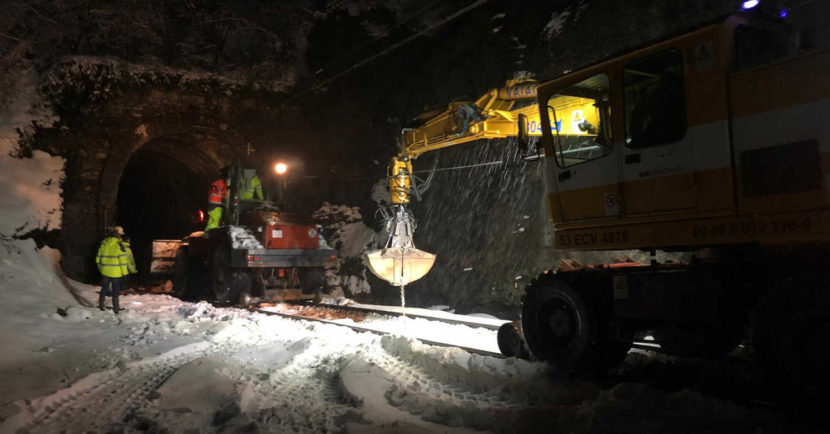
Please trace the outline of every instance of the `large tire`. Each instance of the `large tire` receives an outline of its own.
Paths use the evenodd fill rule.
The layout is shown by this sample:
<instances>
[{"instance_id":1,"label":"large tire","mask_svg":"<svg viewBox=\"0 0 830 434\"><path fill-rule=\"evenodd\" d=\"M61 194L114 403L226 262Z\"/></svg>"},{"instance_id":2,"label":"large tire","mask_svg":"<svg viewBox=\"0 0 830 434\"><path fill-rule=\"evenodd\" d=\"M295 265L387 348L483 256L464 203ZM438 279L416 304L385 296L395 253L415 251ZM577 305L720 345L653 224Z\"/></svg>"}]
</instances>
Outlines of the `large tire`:
<instances>
[{"instance_id":1,"label":"large tire","mask_svg":"<svg viewBox=\"0 0 830 434\"><path fill-rule=\"evenodd\" d=\"M245 270L237 270L232 273L230 284L229 302L240 307L246 307L250 305L252 300L251 292L253 280L250 274Z\"/></svg>"},{"instance_id":2,"label":"large tire","mask_svg":"<svg viewBox=\"0 0 830 434\"><path fill-rule=\"evenodd\" d=\"M243 306L247 306L250 302L253 280L249 272L243 269L233 269L230 265L229 249L225 245L220 245L214 253L211 271L211 285L213 294L217 301L233 305Z\"/></svg>"},{"instance_id":3,"label":"large tire","mask_svg":"<svg viewBox=\"0 0 830 434\"><path fill-rule=\"evenodd\" d=\"M193 283L188 277L191 271L191 267L186 247L180 247L177 251L174 264L173 289L176 297L186 301L191 301L193 298L193 292L191 287Z\"/></svg>"},{"instance_id":4,"label":"large tire","mask_svg":"<svg viewBox=\"0 0 830 434\"><path fill-rule=\"evenodd\" d=\"M516 322L509 322L501 325L497 333L497 341L500 352L507 357L515 357L530 360L532 359L531 355L527 349L521 334L520 325Z\"/></svg>"},{"instance_id":5,"label":"large tire","mask_svg":"<svg viewBox=\"0 0 830 434\"><path fill-rule=\"evenodd\" d=\"M560 372L600 373L619 363L625 356L631 344L614 340L611 335L600 327L609 318L599 318L598 309L591 297L585 297L565 281L556 279L546 279L536 282L529 287L523 305L521 322L523 335L528 348L535 358L547 362Z\"/></svg>"},{"instance_id":6,"label":"large tire","mask_svg":"<svg viewBox=\"0 0 830 434\"><path fill-rule=\"evenodd\" d=\"M320 299L326 284L325 271L323 268L310 268L302 271L300 278L300 285L304 294L314 294L316 299Z\"/></svg>"},{"instance_id":7,"label":"large tire","mask_svg":"<svg viewBox=\"0 0 830 434\"><path fill-rule=\"evenodd\" d=\"M212 294L217 301L224 302L228 302L230 291L230 280L231 276L230 261L227 249L224 245L220 245L214 252L212 259L210 278Z\"/></svg>"}]
</instances>

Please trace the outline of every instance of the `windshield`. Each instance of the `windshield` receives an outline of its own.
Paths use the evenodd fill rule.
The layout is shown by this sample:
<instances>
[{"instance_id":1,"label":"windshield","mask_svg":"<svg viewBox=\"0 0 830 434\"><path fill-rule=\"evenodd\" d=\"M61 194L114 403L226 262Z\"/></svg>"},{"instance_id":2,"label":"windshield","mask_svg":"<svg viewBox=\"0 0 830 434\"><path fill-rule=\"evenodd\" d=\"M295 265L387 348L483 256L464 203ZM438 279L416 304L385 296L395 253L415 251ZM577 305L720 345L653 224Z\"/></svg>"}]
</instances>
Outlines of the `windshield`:
<instances>
[{"instance_id":1,"label":"windshield","mask_svg":"<svg viewBox=\"0 0 830 434\"><path fill-rule=\"evenodd\" d=\"M610 153L611 133L609 85L607 74L598 74L560 90L550 96L547 102L547 114L550 124L557 164L566 167L601 157Z\"/></svg>"}]
</instances>

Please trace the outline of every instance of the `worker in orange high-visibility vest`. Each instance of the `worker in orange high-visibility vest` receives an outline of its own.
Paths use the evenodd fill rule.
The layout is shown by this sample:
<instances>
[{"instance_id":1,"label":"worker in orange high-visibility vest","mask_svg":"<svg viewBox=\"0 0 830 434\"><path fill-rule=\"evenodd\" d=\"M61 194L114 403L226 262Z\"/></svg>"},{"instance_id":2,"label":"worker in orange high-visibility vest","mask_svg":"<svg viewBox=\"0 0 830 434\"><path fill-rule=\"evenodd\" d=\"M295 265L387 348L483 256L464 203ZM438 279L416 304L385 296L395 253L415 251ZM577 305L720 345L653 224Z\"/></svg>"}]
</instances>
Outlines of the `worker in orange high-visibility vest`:
<instances>
[{"instance_id":1,"label":"worker in orange high-visibility vest","mask_svg":"<svg viewBox=\"0 0 830 434\"><path fill-rule=\"evenodd\" d=\"M211 184L208 202L208 222L205 229L206 232L219 226L223 215L224 207L226 206L228 197L228 185L226 180L227 178L228 172L227 168L223 168L220 172L220 177Z\"/></svg>"}]
</instances>

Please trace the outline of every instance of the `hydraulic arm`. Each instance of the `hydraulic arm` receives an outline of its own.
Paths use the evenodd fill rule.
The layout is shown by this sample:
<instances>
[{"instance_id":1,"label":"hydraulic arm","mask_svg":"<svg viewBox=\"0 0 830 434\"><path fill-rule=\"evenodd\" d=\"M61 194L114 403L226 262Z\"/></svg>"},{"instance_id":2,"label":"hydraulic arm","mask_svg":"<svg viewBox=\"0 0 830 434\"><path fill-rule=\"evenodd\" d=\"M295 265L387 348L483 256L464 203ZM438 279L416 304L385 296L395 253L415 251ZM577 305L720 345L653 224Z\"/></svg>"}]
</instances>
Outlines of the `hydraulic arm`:
<instances>
[{"instance_id":1,"label":"hydraulic arm","mask_svg":"<svg viewBox=\"0 0 830 434\"><path fill-rule=\"evenodd\" d=\"M370 270L379 277L396 286L403 286L424 276L434 264L435 255L416 249L413 242L414 220L407 207L414 192L413 160L424 153L477 140L514 137L519 134L520 120L526 123L524 127L529 135L541 136L538 108L536 104L537 81L525 79L508 80L505 87L490 90L474 102L451 102L446 110L427 117L423 125L413 129L403 129L402 134L402 151L390 161L387 172L393 210L386 226L389 237L384 249L366 253Z\"/></svg>"},{"instance_id":2,"label":"hydraulic arm","mask_svg":"<svg viewBox=\"0 0 830 434\"><path fill-rule=\"evenodd\" d=\"M473 102L451 102L447 109L431 116L420 127L402 130L402 152L393 158L388 167L391 199L392 204L408 204L412 185L412 161L424 153L477 140L516 137L519 133L519 120L523 119L528 134L532 136L541 136L541 127L536 95L537 82L529 79L508 80L504 87L492 89Z\"/></svg>"}]
</instances>

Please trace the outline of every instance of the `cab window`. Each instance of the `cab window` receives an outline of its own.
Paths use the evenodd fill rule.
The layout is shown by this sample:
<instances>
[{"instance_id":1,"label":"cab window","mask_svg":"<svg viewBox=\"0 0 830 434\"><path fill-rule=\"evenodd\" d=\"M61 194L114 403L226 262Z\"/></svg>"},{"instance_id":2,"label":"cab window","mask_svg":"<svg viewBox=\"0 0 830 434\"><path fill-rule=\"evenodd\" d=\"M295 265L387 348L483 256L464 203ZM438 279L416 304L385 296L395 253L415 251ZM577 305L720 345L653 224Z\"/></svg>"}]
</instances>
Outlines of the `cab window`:
<instances>
[{"instance_id":1,"label":"cab window","mask_svg":"<svg viewBox=\"0 0 830 434\"><path fill-rule=\"evenodd\" d=\"M566 167L602 157L611 153L611 114L608 75L598 74L554 93L547 101L547 114L551 127L557 165Z\"/></svg>"},{"instance_id":2,"label":"cab window","mask_svg":"<svg viewBox=\"0 0 830 434\"><path fill-rule=\"evenodd\" d=\"M624 95L626 130L626 145L632 149L646 148L676 142L683 138L686 132L686 116L683 80L683 57L679 51L673 49L633 62L626 66L624 73Z\"/></svg>"}]
</instances>

